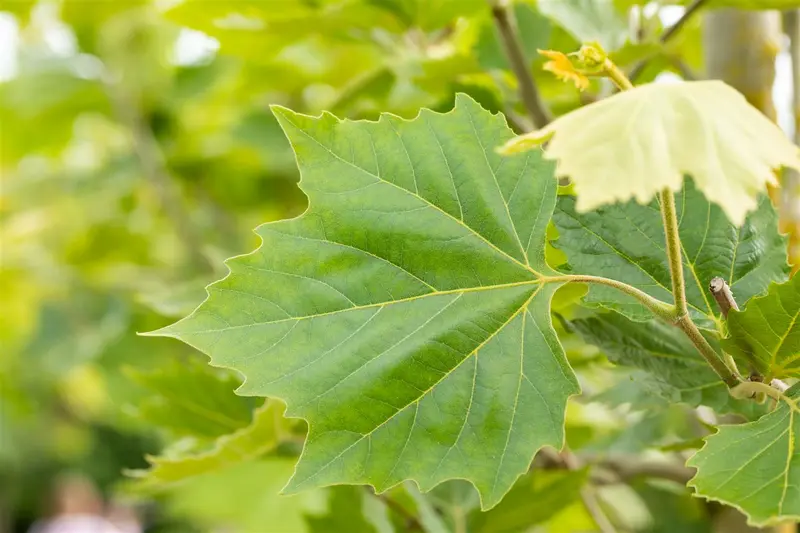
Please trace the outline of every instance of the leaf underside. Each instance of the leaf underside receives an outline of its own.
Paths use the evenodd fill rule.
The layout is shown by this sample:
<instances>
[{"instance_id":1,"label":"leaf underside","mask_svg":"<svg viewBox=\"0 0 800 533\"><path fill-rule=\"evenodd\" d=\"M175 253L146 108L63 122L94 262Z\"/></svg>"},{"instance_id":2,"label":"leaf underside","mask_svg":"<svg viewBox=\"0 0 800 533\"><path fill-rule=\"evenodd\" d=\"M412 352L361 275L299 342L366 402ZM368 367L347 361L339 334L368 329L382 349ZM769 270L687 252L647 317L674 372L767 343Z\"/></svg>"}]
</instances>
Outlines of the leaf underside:
<instances>
[{"instance_id":1,"label":"leaf underside","mask_svg":"<svg viewBox=\"0 0 800 533\"><path fill-rule=\"evenodd\" d=\"M742 226L738 228L728 221L721 209L707 200L688 178L682 190L675 195L680 234L687 299L692 317L701 327L712 330L719 319L718 308L708 290L710 280L719 275L729 283L738 302L743 303L754 296L764 293L771 283L785 280L789 271L786 255L786 238L778 233L777 215L768 198L762 195L755 211L749 214ZM657 200L643 206L633 201L604 207L589 213L577 213L574 196L560 196L553 218L560 237L554 244L566 254L573 273L599 275L628 283L663 301L672 301L669 268L666 258L664 229ZM608 287L592 285L585 299L586 304L615 310L634 320L645 320L652 316L646 308L630 297Z\"/></svg>"},{"instance_id":2,"label":"leaf underside","mask_svg":"<svg viewBox=\"0 0 800 533\"><path fill-rule=\"evenodd\" d=\"M736 507L746 514L752 524L759 526L775 524L788 520L800 520L800 449L796 446L800 435L800 409L797 404L800 393L800 386L795 386L787 392L787 401L781 401L777 409L756 421L741 425L730 425L720 426L717 433L706 438L706 445L688 461L687 465L697 469L697 473L688 485L696 489L697 495Z\"/></svg>"},{"instance_id":3,"label":"leaf underside","mask_svg":"<svg viewBox=\"0 0 800 533\"><path fill-rule=\"evenodd\" d=\"M544 260L545 230L555 203L557 186L551 166L537 149L518 157L500 157L494 149L512 136L502 117L488 113L466 96L459 95L454 111L443 115L424 110L411 122L386 114L377 122L340 121L328 113L314 119L279 107L273 109L295 150L310 208L299 218L260 226L257 231L263 242L256 252L229 260L230 275L208 288L209 297L190 317L155 333L179 338L209 355L213 365L234 368L247 378L239 393L282 398L287 404L287 416L304 418L309 424L309 437L287 492L334 484L371 484L380 492L411 478L425 491L446 479L465 478L477 486L484 510L497 504L543 445L562 447L565 401L580 390L552 327L548 305L558 284L541 284L541 275L551 273Z\"/></svg>"},{"instance_id":4,"label":"leaf underside","mask_svg":"<svg viewBox=\"0 0 800 533\"><path fill-rule=\"evenodd\" d=\"M771 286L769 292L765 296L749 301L745 309L740 312L732 311L728 316L729 337L723 341L723 348L734 357L744 371L757 371L766 378L767 382L774 378L800 378L800 310L800 277L795 276L785 283Z\"/></svg>"},{"instance_id":5,"label":"leaf underside","mask_svg":"<svg viewBox=\"0 0 800 533\"><path fill-rule=\"evenodd\" d=\"M760 405L749 400L737 400L730 395L728 388L708 365L688 338L678 328L660 321L634 322L615 312L608 312L567 322L568 326L575 329L587 343L598 346L613 364L637 368L647 372L652 381L652 387L670 403L681 402L694 406L705 405L720 413L732 412L741 414L748 418L758 417L764 412ZM710 334L705 337L718 352L720 343Z\"/></svg>"},{"instance_id":6,"label":"leaf underside","mask_svg":"<svg viewBox=\"0 0 800 533\"><path fill-rule=\"evenodd\" d=\"M756 208L758 196L767 184L776 184L774 171L784 166L800 169L798 149L777 126L750 104L733 88L718 80L662 84L645 84L591 104L560 117L541 130L515 139L506 149L515 150L543 138L551 138L546 151L547 157L558 162L556 175L572 178L578 199L577 210L585 212L620 201L636 200L643 203L649 202L664 189L680 191L684 175L692 176L699 190L723 210L729 219L738 226L744 222L746 214Z\"/></svg>"}]
</instances>

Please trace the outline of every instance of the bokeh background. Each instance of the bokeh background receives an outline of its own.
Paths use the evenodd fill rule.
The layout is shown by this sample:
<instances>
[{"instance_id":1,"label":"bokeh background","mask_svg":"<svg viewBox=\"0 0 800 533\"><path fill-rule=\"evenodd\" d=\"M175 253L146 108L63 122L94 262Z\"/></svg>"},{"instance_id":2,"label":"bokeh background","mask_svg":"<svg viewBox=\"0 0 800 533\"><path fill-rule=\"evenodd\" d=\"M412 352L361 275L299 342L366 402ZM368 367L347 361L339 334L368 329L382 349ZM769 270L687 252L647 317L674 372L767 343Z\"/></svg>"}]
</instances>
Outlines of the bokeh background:
<instances>
[{"instance_id":1,"label":"bokeh background","mask_svg":"<svg viewBox=\"0 0 800 533\"><path fill-rule=\"evenodd\" d=\"M147 532L318 533L441 531L404 515L409 508L418 516L436 508L447 531L596 531L596 526L576 496L585 472L543 474L516 487L511 502L522 511L497 527L476 516L477 497L468 485L451 481L424 499L410 486L396 488L390 501L358 488L336 487L285 498L276 494L290 475L303 439L303 424L281 421L290 436L275 450L226 458L204 474L159 484L136 472L149 466L144 456L211 449L218 438L248 425L258 401L233 395L239 377L206 366L204 357L174 340L137 337L185 315L204 299L204 285L225 275L224 258L251 250L259 243L251 230L261 223L301 214L306 205L291 150L268 107L275 103L314 115L326 109L341 117L375 119L381 110L412 118L420 107L449 110L458 91L468 93L490 111L505 113L516 131L532 129L486 0L1 0L0 13L0 532L23 532L53 511L64 491L101 504ZM585 41L599 41L624 70L638 69L637 83L713 77L725 79L794 137L799 30L796 11L701 10L666 40L663 31L680 20L689 2L628 0L517 0L507 7L543 102L555 116L612 93L610 85L597 81L583 94L542 71L538 47L573 52ZM635 455L656 448L677 452L704 433L683 406L669 405L638 390L625 372L608 366L602 355L564 332L565 342L586 394L570 405L567 432L571 446L589 453L607 450ZM691 498L679 485L634 484L602 487L601 497L621 531L672 532L745 531L740 520ZM798 195L795 176L785 176L783 189L772 194L794 243ZM578 293L560 294L559 311L567 314ZM738 0L725 3L757 8L758 0Z\"/></svg>"}]
</instances>

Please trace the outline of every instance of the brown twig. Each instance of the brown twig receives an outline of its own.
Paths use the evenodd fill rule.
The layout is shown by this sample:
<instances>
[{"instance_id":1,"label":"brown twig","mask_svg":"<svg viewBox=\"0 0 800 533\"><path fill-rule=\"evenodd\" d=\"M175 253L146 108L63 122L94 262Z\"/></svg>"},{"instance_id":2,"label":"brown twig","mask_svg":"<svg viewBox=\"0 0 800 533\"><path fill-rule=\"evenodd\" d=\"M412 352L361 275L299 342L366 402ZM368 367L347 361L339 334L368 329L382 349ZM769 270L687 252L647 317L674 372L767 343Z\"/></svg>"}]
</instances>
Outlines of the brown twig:
<instances>
[{"instance_id":1,"label":"brown twig","mask_svg":"<svg viewBox=\"0 0 800 533\"><path fill-rule=\"evenodd\" d=\"M731 309L738 311L739 308L734 298L730 288L726 281L720 277L714 277L709 284L709 290L714 297L724 317L727 318L728 314Z\"/></svg>"},{"instance_id":2,"label":"brown twig","mask_svg":"<svg viewBox=\"0 0 800 533\"><path fill-rule=\"evenodd\" d=\"M686 9L682 16L671 26L662 33L659 39L660 44L666 44L681 30L695 13L705 4L706 0L694 0ZM652 58L646 58L635 65L628 75L629 80L634 81L641 75Z\"/></svg>"},{"instance_id":3,"label":"brown twig","mask_svg":"<svg viewBox=\"0 0 800 533\"><path fill-rule=\"evenodd\" d=\"M516 25L513 20L513 15L505 1L501 0L489 0L495 25L500 35L500 39L507 58L517 79L520 97L535 127L542 128L552 120L551 114L547 108L541 96L530 71L520 40Z\"/></svg>"}]
</instances>

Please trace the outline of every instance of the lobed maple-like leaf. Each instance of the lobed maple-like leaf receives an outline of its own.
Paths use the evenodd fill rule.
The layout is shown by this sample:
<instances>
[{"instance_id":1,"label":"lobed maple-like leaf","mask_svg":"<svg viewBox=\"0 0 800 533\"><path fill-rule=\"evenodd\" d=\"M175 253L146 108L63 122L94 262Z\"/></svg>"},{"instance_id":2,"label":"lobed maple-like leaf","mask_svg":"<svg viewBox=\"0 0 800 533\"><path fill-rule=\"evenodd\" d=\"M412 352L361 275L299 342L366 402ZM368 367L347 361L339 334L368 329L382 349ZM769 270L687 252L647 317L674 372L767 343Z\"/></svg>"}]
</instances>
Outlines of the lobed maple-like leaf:
<instances>
[{"instance_id":1,"label":"lobed maple-like leaf","mask_svg":"<svg viewBox=\"0 0 800 533\"><path fill-rule=\"evenodd\" d=\"M386 114L378 122L342 121L327 113L315 119L279 107L273 108L295 151L301 171L301 187L309 198L309 209L297 219L262 225L257 231L263 242L256 252L229 260L230 275L208 288L209 298L188 318L155 333L178 338L208 354L213 365L233 368L246 377L240 394L279 397L287 403L287 416L304 418L309 424L309 437L287 492L334 484L371 484L380 492L411 478L425 491L446 479L465 478L478 488L484 509L496 505L543 445L563 446L565 404L580 389L551 325L549 304L558 283L543 283L543 276L551 272L544 260L546 228L555 203L557 186L552 167L538 150L513 158L496 155L495 148L513 136L502 116L490 114L461 94L452 113L440 114L424 110L411 122Z\"/></svg>"},{"instance_id":2,"label":"lobed maple-like leaf","mask_svg":"<svg viewBox=\"0 0 800 533\"><path fill-rule=\"evenodd\" d=\"M720 208L709 202L695 186L692 180L687 180L685 186L675 197L682 251L687 300L692 317L701 327L713 329L720 316L719 310L708 290L708 284L715 276L721 276L729 283L737 300L742 305L752 297L766 292L770 283L784 281L789 271L786 255L786 239L778 232L777 215L768 198L762 194L756 210L748 215L743 225L737 228L727 219ZM560 196L553 220L560 236L554 244L566 254L571 270L576 273L604 276L630 284L661 300L671 301L671 283L665 248L665 237L657 200L643 206L633 201L604 207L592 212L579 213L574 197ZM586 304L613 309L635 320L643 320L652 316L642 305L626 295L607 287L592 284L585 299Z\"/></svg>"},{"instance_id":3,"label":"lobed maple-like leaf","mask_svg":"<svg viewBox=\"0 0 800 533\"><path fill-rule=\"evenodd\" d=\"M767 184L777 184L773 172L781 167L800 169L800 155L797 148L778 127L745 100L740 93L719 80L666 84L646 84L583 107L558 118L541 130L518 137L504 147L507 152L517 151L550 138L545 157L557 161L556 175L571 177L578 198L576 208L582 214L607 204L634 199L643 204L648 203L663 189L680 191L685 175L690 175L707 199L719 205L736 227L743 224L747 213L756 208L758 195L764 191Z\"/></svg>"},{"instance_id":4,"label":"lobed maple-like leaf","mask_svg":"<svg viewBox=\"0 0 800 533\"><path fill-rule=\"evenodd\" d=\"M773 378L800 378L800 310L800 277L795 276L785 283L772 285L765 296L751 300L743 311L732 310L728 316L729 338L723 340L723 349L733 356L744 373L756 371L766 377L767 383Z\"/></svg>"},{"instance_id":5,"label":"lobed maple-like leaf","mask_svg":"<svg viewBox=\"0 0 800 533\"><path fill-rule=\"evenodd\" d=\"M786 400L779 402L778 408L756 421L741 425L731 425L719 426L717 433L705 438L706 444L686 464L697 469L697 473L688 485L696 489L697 495L736 507L747 515L750 523L759 526L765 526L791 520L800 520L800 449L797 445L800 434L800 408L797 403L800 396L800 386L793 386L786 394Z\"/></svg>"}]
</instances>

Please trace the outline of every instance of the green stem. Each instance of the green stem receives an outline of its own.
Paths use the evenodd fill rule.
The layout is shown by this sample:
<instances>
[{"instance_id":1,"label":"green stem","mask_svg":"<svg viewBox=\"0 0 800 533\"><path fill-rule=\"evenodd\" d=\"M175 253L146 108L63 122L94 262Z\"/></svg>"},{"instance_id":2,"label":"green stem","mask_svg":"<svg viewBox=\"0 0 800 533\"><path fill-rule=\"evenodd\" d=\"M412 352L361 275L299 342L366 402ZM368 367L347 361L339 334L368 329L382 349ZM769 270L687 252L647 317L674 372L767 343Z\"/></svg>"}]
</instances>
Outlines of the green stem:
<instances>
[{"instance_id":1,"label":"green stem","mask_svg":"<svg viewBox=\"0 0 800 533\"><path fill-rule=\"evenodd\" d=\"M541 278L544 283L553 282L561 282L568 283L573 282L597 284L609 286L631 296L640 302L658 317L673 324L675 320L675 308L667 303L657 299L638 289L630 285L612 279L588 275L560 275L558 276L546 276Z\"/></svg>"},{"instance_id":2,"label":"green stem","mask_svg":"<svg viewBox=\"0 0 800 533\"><path fill-rule=\"evenodd\" d=\"M620 90L629 90L635 88L631 82L619 68L609 59L605 59L603 66L604 71L607 77L609 77Z\"/></svg>"},{"instance_id":3,"label":"green stem","mask_svg":"<svg viewBox=\"0 0 800 533\"><path fill-rule=\"evenodd\" d=\"M682 314L675 323L687 336L691 340L701 355L728 387L734 387L740 384L740 380L736 374L725 364L718 354L701 333L688 314Z\"/></svg>"},{"instance_id":4,"label":"green stem","mask_svg":"<svg viewBox=\"0 0 800 533\"><path fill-rule=\"evenodd\" d=\"M688 314L688 307L686 299L682 255L674 197L671 189L665 188L659 195L662 220L666 235L666 249L671 277L673 295L678 318Z\"/></svg>"}]
</instances>

